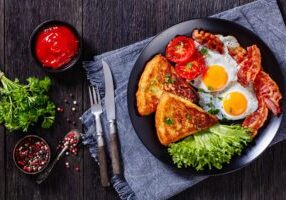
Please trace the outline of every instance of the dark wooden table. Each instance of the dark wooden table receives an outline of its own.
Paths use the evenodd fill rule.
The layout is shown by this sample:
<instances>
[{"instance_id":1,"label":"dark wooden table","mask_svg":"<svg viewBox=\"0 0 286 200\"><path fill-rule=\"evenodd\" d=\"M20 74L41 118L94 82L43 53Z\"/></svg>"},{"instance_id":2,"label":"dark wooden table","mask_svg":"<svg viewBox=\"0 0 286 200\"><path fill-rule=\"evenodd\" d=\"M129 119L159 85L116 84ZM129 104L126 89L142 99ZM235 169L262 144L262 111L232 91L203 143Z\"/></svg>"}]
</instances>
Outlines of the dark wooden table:
<instances>
[{"instance_id":1,"label":"dark wooden table","mask_svg":"<svg viewBox=\"0 0 286 200\"><path fill-rule=\"evenodd\" d=\"M58 19L66 21L74 25L81 34L84 40L84 46L83 59L88 60L94 55L98 54L124 46L156 34L174 24L192 18L208 16L227 9L250 2L251 0L145 0L136 1L132 0L22 0L0 0L0 67L11 79L16 77L23 81L30 75L41 77L47 74L37 67L29 52L29 37L33 29L40 23L49 19ZM9 199L25 200L52 199L58 200L65 199L119 199L113 189L103 189L100 185L97 166L90 156L86 148L82 148L79 157L65 157L56 167L54 172L45 183L39 186L34 182L33 178L22 174L15 167L12 158L12 152L15 142L24 134L10 134L1 126L0 133L0 200ZM244 169L232 174L211 178L176 196L172 199L286 199L286 142L282 142L266 152L256 161ZM73 72L59 76L50 76L53 81L51 96L58 105L63 105L63 99L68 97L70 93L74 94L79 105L76 113L72 113L67 105L64 113L58 113L57 122L51 130L41 130L36 128L32 131L46 138L55 153L57 144L67 131L74 127L65 120L68 115L75 121L83 111L88 108L86 89L87 82L82 68L78 64L78 69ZM286 1L278 0L284 16L286 16ZM65 169L64 163L69 160L71 164L71 169ZM81 167L79 173L74 170L75 166ZM77 126L81 128L79 122Z\"/></svg>"}]
</instances>

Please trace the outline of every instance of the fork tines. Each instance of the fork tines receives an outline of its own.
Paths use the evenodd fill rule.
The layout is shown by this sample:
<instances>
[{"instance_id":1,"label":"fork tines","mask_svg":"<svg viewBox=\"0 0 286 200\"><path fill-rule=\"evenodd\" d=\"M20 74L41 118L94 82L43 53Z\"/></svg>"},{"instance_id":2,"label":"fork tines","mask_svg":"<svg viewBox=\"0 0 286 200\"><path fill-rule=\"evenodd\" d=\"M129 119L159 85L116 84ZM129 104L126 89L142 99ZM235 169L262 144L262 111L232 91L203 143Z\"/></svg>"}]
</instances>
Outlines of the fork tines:
<instances>
[{"instance_id":1,"label":"fork tines","mask_svg":"<svg viewBox=\"0 0 286 200\"><path fill-rule=\"evenodd\" d=\"M101 99L99 94L99 90L97 86L94 86L90 85L89 88L89 96L91 105L96 104L101 104Z\"/></svg>"}]
</instances>

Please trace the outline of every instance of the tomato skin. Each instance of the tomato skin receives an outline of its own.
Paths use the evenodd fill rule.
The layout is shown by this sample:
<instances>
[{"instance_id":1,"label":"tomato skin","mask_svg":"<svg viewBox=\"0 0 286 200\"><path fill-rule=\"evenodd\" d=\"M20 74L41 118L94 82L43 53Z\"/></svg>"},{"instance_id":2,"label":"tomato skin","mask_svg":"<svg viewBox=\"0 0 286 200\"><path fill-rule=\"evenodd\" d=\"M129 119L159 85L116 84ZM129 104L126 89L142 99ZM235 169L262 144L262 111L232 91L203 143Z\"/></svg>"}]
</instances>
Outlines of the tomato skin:
<instances>
[{"instance_id":1,"label":"tomato skin","mask_svg":"<svg viewBox=\"0 0 286 200\"><path fill-rule=\"evenodd\" d=\"M206 71L206 66L204 58L198 51L196 51L192 58L188 61L184 63L180 63L176 64L175 69L177 74L181 77L190 81L193 80Z\"/></svg>"},{"instance_id":2,"label":"tomato skin","mask_svg":"<svg viewBox=\"0 0 286 200\"><path fill-rule=\"evenodd\" d=\"M195 48L195 44L192 38L185 36L177 36L168 43L166 50L166 56L169 61L176 63L183 63L188 61L193 55L196 49Z\"/></svg>"}]
</instances>

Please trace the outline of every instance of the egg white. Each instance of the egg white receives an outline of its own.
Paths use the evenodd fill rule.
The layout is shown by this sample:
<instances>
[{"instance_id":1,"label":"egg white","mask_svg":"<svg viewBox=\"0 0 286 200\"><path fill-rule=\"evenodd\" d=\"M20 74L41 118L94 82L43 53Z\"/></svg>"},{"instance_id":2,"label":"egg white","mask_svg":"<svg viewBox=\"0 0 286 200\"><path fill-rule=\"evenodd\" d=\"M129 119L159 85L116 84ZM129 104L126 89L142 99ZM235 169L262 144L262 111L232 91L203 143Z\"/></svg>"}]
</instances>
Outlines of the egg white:
<instances>
[{"instance_id":1,"label":"egg white","mask_svg":"<svg viewBox=\"0 0 286 200\"><path fill-rule=\"evenodd\" d=\"M231 120L235 120L242 119L246 117L252 113L257 110L258 106L258 101L252 87L246 87L246 88L242 86L238 83L237 83L225 91L220 94L221 99L222 99L230 93L233 92L239 92L243 94L246 97L247 101L247 107L245 112L240 115L236 116L229 115L228 112L227 114L223 108L223 103L222 105L223 100L221 101L220 102L220 109L225 118Z\"/></svg>"},{"instance_id":2,"label":"egg white","mask_svg":"<svg viewBox=\"0 0 286 200\"><path fill-rule=\"evenodd\" d=\"M236 120L243 119L248 116L252 113L257 110L258 106L258 102L254 92L252 86L250 86L246 88L242 86L238 83L234 83L227 89L225 91L214 93L199 92L199 105L205 110L209 112L211 110L218 110L219 112L215 114L220 120L224 119L231 120ZM224 97L230 93L233 92L239 92L243 94L246 97L247 101L247 107L244 113L240 114L242 115L234 116L229 114L224 110L223 101Z\"/></svg>"},{"instance_id":3,"label":"egg white","mask_svg":"<svg viewBox=\"0 0 286 200\"><path fill-rule=\"evenodd\" d=\"M236 38L235 37L230 35L228 36L216 35L222 42L224 44L224 48L225 52L228 52L228 48L232 48L239 47L240 45Z\"/></svg>"},{"instance_id":4,"label":"egg white","mask_svg":"<svg viewBox=\"0 0 286 200\"><path fill-rule=\"evenodd\" d=\"M204 56L205 61L207 67L215 65L218 65L224 68L228 76L228 78L227 82L224 87L219 90L215 91L215 92L224 90L229 85L232 83L237 81L237 73L239 69L239 67L235 60L231 57L228 53L227 47L225 45L225 53L221 54L217 52L207 48L197 43L196 42L196 46L199 51L203 48L207 49L207 55ZM197 88L200 88L207 92L214 92L213 90L209 90L209 88L203 83L202 79L202 75L198 77L193 81L193 86ZM235 41L232 40L234 39L229 37L231 36L227 36L223 41L225 43L229 46L230 45L235 45Z\"/></svg>"}]
</instances>

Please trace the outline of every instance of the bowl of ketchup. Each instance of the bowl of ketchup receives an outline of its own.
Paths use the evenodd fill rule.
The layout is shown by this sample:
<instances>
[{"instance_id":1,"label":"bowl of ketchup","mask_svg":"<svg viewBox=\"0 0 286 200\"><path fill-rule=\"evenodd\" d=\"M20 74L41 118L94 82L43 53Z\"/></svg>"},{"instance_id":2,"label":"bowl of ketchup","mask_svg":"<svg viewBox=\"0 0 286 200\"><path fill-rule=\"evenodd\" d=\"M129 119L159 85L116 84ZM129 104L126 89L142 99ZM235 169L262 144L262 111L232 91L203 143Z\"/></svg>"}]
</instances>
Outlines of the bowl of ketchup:
<instances>
[{"instance_id":1,"label":"bowl of ketchup","mask_svg":"<svg viewBox=\"0 0 286 200\"><path fill-rule=\"evenodd\" d=\"M49 20L51 21L46 21L37 26L33 32L30 39L31 53L33 57L40 66L46 71L55 73L56 72L62 72L67 70L71 68L76 65L80 58L81 54L81 40L79 35L76 29L71 25L65 22L56 20Z\"/></svg>"}]
</instances>

